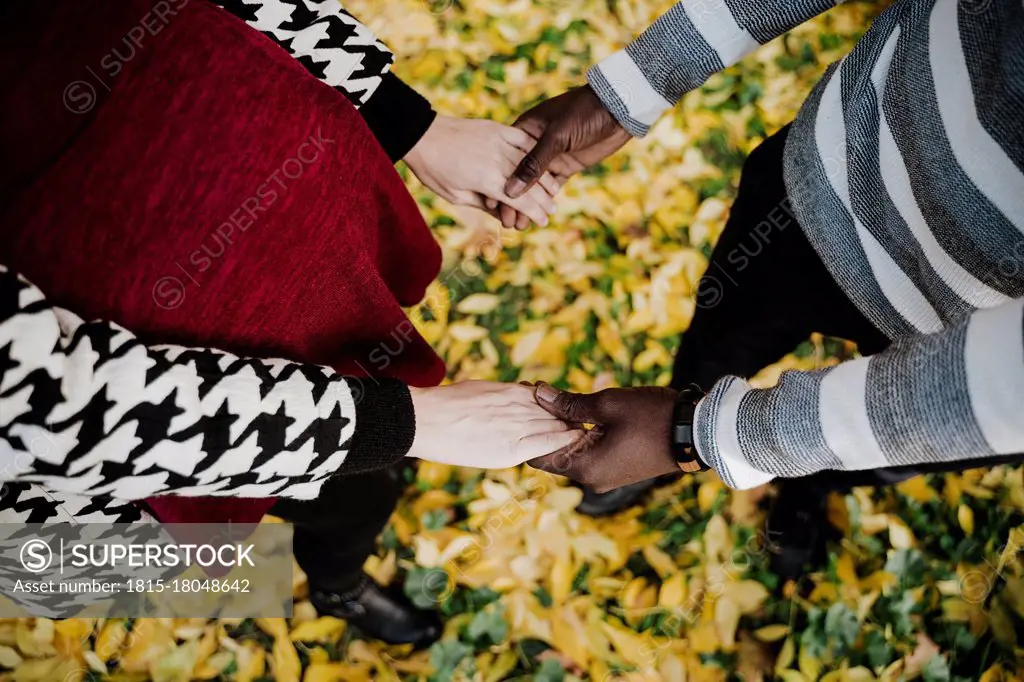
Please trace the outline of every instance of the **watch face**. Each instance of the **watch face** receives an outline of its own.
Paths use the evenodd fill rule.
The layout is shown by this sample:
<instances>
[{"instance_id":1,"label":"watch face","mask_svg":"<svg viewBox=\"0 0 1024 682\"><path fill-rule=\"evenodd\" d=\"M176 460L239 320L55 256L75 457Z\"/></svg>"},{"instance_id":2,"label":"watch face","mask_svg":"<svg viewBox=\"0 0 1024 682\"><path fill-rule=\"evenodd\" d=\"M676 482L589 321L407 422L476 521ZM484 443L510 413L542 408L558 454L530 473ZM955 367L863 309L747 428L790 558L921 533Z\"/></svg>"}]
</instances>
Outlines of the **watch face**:
<instances>
[{"instance_id":1,"label":"watch face","mask_svg":"<svg viewBox=\"0 0 1024 682\"><path fill-rule=\"evenodd\" d=\"M673 444L677 447L688 448L693 446L693 427L692 423L682 422L673 425Z\"/></svg>"}]
</instances>

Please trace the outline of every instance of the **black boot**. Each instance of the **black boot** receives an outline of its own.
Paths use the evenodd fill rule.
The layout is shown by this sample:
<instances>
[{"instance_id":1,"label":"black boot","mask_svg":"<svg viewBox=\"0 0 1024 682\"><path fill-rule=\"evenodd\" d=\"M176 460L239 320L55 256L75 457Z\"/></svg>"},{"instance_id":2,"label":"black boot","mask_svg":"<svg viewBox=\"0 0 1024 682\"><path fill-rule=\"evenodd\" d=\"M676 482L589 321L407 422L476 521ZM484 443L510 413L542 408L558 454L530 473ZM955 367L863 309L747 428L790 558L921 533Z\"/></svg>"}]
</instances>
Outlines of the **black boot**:
<instances>
[{"instance_id":1,"label":"black boot","mask_svg":"<svg viewBox=\"0 0 1024 682\"><path fill-rule=\"evenodd\" d=\"M417 609L398 589L383 589L369 576L363 575L355 587L344 592L338 592L319 590L311 586L310 601L320 615L340 618L370 637L392 644L413 644L415 648L424 648L437 641L442 633L442 624L437 612Z\"/></svg>"},{"instance_id":2,"label":"black boot","mask_svg":"<svg viewBox=\"0 0 1024 682\"><path fill-rule=\"evenodd\" d=\"M578 513L593 517L607 516L624 510L634 505L649 491L655 487L676 480L679 476L675 474L658 477L620 487L605 493L598 493L588 488L583 488L584 494L583 499L576 509Z\"/></svg>"},{"instance_id":3,"label":"black boot","mask_svg":"<svg viewBox=\"0 0 1024 682\"><path fill-rule=\"evenodd\" d=\"M795 485L783 483L780 487L769 514L765 535L763 540L769 553L769 568L781 578L780 586L788 579L796 580L807 572L821 568L827 562L827 542L831 528L828 519L827 509L828 491L815 487L801 487L797 490Z\"/></svg>"}]
</instances>

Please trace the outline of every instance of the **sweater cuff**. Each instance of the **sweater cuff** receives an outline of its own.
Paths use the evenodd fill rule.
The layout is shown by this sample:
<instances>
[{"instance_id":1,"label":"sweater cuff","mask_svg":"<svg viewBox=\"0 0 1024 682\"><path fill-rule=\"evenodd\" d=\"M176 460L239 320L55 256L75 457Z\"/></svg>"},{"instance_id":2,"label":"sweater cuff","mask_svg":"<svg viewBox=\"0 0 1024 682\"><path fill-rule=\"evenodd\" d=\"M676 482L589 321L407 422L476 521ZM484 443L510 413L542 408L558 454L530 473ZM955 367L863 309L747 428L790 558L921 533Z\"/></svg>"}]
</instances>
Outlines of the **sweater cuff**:
<instances>
[{"instance_id":1,"label":"sweater cuff","mask_svg":"<svg viewBox=\"0 0 1024 682\"><path fill-rule=\"evenodd\" d=\"M354 396L356 405L356 428L351 447L339 473L350 474L383 469L405 457L412 445L415 434L415 414L409 389L404 383L391 379L359 378L349 380L350 385L355 382L361 382L362 389L360 395Z\"/></svg>"},{"instance_id":2,"label":"sweater cuff","mask_svg":"<svg viewBox=\"0 0 1024 682\"><path fill-rule=\"evenodd\" d=\"M695 446L702 461L715 470L726 485L735 489L748 489L769 482L774 476L756 468L745 457L739 444L738 423L739 408L743 398L751 389L750 385L738 377L730 376L719 380L708 395L699 402L694 417Z\"/></svg>"},{"instance_id":3,"label":"sweater cuff","mask_svg":"<svg viewBox=\"0 0 1024 682\"><path fill-rule=\"evenodd\" d=\"M643 137L663 113L672 108L673 104L668 101L653 88L629 54L624 49L613 54L590 68L587 73L588 83L608 110L627 131L635 137Z\"/></svg>"},{"instance_id":4,"label":"sweater cuff","mask_svg":"<svg viewBox=\"0 0 1024 682\"><path fill-rule=\"evenodd\" d=\"M392 72L387 72L382 78L382 82L367 102L361 106L359 110L377 140L384 149L393 163L402 159L416 144L434 121L436 113L426 99L405 83Z\"/></svg>"}]
</instances>

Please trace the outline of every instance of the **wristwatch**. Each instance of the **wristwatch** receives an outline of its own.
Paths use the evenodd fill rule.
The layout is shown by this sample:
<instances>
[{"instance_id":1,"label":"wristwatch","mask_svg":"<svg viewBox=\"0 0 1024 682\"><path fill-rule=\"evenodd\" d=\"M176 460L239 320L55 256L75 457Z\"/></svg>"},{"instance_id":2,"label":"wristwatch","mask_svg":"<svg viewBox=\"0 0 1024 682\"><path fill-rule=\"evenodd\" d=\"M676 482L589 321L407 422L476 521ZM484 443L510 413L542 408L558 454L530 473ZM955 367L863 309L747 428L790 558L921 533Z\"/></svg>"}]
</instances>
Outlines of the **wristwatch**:
<instances>
[{"instance_id":1,"label":"wristwatch","mask_svg":"<svg viewBox=\"0 0 1024 682\"><path fill-rule=\"evenodd\" d=\"M697 405L705 394L695 384L682 390L677 396L673 411L670 435L672 453L680 469L685 472L690 473L704 471L710 468L699 457L694 441L694 417Z\"/></svg>"}]
</instances>

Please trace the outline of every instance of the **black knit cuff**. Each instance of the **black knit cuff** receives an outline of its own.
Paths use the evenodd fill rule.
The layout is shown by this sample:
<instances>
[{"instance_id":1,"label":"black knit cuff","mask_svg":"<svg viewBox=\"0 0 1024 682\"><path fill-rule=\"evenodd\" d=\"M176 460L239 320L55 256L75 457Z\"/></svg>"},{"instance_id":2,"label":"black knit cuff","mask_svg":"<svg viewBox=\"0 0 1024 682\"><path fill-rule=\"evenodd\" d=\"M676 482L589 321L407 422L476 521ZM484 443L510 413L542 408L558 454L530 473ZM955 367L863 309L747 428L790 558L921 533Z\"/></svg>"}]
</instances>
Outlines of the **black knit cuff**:
<instances>
[{"instance_id":1,"label":"black knit cuff","mask_svg":"<svg viewBox=\"0 0 1024 682\"><path fill-rule=\"evenodd\" d=\"M433 122L436 114L428 101L394 74L389 72L382 77L382 81L367 102L360 107L360 112L376 138L393 162L401 160L418 142Z\"/></svg>"},{"instance_id":2,"label":"black knit cuff","mask_svg":"<svg viewBox=\"0 0 1024 682\"><path fill-rule=\"evenodd\" d=\"M398 380L363 378L350 380L356 404L356 429L352 441L352 446L339 473L348 474L383 469L405 457L412 445L415 433L415 415L409 388Z\"/></svg>"}]
</instances>

